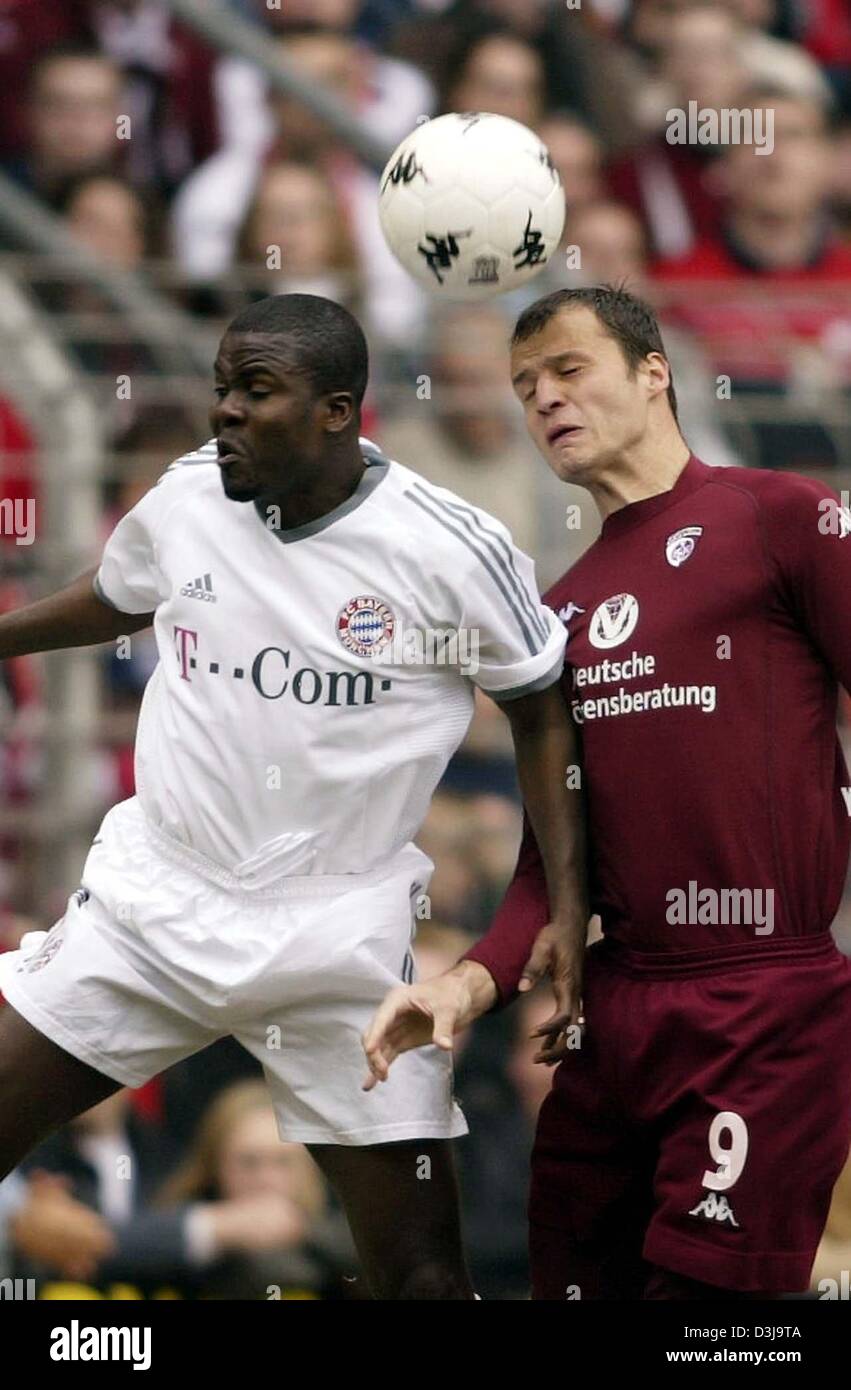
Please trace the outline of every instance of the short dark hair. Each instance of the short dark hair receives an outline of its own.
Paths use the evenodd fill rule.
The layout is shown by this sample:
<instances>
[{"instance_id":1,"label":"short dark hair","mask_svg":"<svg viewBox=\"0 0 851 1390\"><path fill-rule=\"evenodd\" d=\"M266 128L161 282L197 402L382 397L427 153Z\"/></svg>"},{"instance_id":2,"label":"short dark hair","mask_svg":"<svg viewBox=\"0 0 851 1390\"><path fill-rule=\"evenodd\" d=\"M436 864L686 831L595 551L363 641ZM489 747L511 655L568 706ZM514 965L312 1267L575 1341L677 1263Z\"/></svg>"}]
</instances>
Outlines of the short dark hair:
<instances>
[{"instance_id":1,"label":"short dark hair","mask_svg":"<svg viewBox=\"0 0 851 1390\"><path fill-rule=\"evenodd\" d=\"M511 339L512 347L540 331L562 310L583 307L591 309L607 332L619 344L631 373L653 351L667 358L657 319L652 309L642 300L620 287L601 285L589 287L559 289L534 302L518 318ZM678 421L676 394L671 376L667 396L674 419Z\"/></svg>"},{"instance_id":2,"label":"short dark hair","mask_svg":"<svg viewBox=\"0 0 851 1390\"><path fill-rule=\"evenodd\" d=\"M317 396L336 390L351 391L359 411L366 390L369 368L367 343L359 323L346 308L325 297L301 293L291 293L266 297L245 308L228 325L228 333L258 332L287 338L292 345L296 368L307 376Z\"/></svg>"}]
</instances>

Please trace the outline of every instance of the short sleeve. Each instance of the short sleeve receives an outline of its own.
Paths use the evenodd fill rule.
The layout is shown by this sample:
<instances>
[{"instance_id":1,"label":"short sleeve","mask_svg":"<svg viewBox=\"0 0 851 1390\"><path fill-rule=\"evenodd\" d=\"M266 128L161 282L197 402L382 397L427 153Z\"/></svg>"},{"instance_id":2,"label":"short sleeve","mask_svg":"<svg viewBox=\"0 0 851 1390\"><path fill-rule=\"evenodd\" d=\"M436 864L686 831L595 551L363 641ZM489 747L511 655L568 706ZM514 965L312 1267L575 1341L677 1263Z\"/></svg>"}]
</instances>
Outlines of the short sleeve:
<instances>
[{"instance_id":1,"label":"short sleeve","mask_svg":"<svg viewBox=\"0 0 851 1390\"><path fill-rule=\"evenodd\" d=\"M834 490L816 480L781 475L770 503L765 509L769 549L779 573L781 586L789 604L822 657L832 676L851 693L851 511Z\"/></svg>"},{"instance_id":2,"label":"short sleeve","mask_svg":"<svg viewBox=\"0 0 851 1390\"><path fill-rule=\"evenodd\" d=\"M462 622L476 660L468 666L471 680L497 702L506 702L548 687L561 677L567 636L562 624L539 597L532 559L515 547L506 528L492 518L479 515L467 534L470 564L466 568L461 596Z\"/></svg>"},{"instance_id":3,"label":"short sleeve","mask_svg":"<svg viewBox=\"0 0 851 1390\"><path fill-rule=\"evenodd\" d=\"M165 579L158 566L156 536L157 525L162 511L162 482L149 491L118 523L107 541L98 570L93 582L95 591L102 600L122 612L136 614L151 612L168 596L169 590Z\"/></svg>"}]
</instances>

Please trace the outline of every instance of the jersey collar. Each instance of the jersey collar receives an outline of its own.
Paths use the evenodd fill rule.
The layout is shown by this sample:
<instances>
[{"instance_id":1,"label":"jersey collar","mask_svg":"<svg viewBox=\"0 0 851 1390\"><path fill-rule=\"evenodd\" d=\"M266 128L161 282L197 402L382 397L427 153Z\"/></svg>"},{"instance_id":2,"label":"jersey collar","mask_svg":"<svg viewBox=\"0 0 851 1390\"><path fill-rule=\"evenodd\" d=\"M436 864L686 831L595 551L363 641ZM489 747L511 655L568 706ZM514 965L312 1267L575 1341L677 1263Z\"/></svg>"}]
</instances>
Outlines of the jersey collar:
<instances>
[{"instance_id":1,"label":"jersey collar","mask_svg":"<svg viewBox=\"0 0 851 1390\"><path fill-rule=\"evenodd\" d=\"M704 485L712 469L691 454L673 486L667 491L627 504L608 516L602 524L601 536L605 540L618 536L635 526L675 505Z\"/></svg>"},{"instance_id":2,"label":"jersey collar","mask_svg":"<svg viewBox=\"0 0 851 1390\"><path fill-rule=\"evenodd\" d=\"M263 507L255 500L254 507L264 527L282 543L287 544L318 534L363 504L385 478L390 466L390 460L370 441L361 438L360 444L365 470L354 492L343 502L324 515L297 527L276 529L268 526Z\"/></svg>"}]
</instances>

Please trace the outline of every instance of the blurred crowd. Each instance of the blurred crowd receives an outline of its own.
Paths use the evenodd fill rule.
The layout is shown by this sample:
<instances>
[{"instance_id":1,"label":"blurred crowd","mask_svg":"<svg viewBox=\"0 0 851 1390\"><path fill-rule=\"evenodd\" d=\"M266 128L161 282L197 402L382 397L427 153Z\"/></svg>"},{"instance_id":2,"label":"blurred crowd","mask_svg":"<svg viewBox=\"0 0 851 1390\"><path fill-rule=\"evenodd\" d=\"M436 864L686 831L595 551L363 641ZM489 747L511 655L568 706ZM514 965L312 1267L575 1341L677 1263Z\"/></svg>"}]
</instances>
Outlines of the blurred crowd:
<instances>
[{"instance_id":1,"label":"blurred crowd","mask_svg":"<svg viewBox=\"0 0 851 1390\"><path fill-rule=\"evenodd\" d=\"M790 468L851 487L851 3L847 0L435 0L229 0L233 14L265 32L267 51L311 84L327 88L375 138L391 148L422 120L450 110L490 110L524 122L544 138L565 187L568 211L561 247L529 289L475 307L436 305L402 272L383 243L377 216L378 177L322 119L275 90L247 59L215 49L156 0L0 0L0 170L101 263L127 272L211 338L249 300L291 290L327 295L351 307L367 329L373 362L363 430L392 456L500 517L534 559L545 590L598 534L587 495L555 481L527 443L507 379L507 339L518 311L554 287L611 281L641 293L659 309L686 436L695 453L713 465ZM110 1297L363 1297L345 1226L305 1150L279 1143L254 1061L226 1041L135 1093L122 1092L58 1135L0 1187L0 1274L33 1275L58 1298L80 1284ZM100 410L108 450L100 539L172 460L204 439L205 382L177 390L144 337L119 314L102 286L39 257L0 216L0 275L7 263L59 337ZM523 1297L526 1286L524 1186L534 1117L551 1075L531 1062L530 1030L548 1008L546 993L482 1021L459 1046L457 1089L473 1133L458 1144L467 1232L477 1288L487 1297ZM467 741L452 763L419 840L437 865L417 946L421 973L445 969L486 926L512 872L521 819L506 720L482 698ZM0 783L4 807L24 813L37 799L44 772L44 676L41 662L19 658L0 667ZM133 638L131 660L102 656L102 746L92 766L91 821L133 790L132 737L141 692L157 658L150 637ZM68 884L44 884L32 870L35 837L0 826L0 948L59 913ZM40 499L39 425L5 389L0 371L0 497ZM774 152L760 155L753 145L668 141L669 111L771 108ZM39 549L0 536L0 612L39 592ZM817 1270L820 1278L851 1263L851 1169L840 1184ZM847 896L835 932L851 953L851 900ZM116 379L126 375L135 390L116 394Z\"/></svg>"}]
</instances>

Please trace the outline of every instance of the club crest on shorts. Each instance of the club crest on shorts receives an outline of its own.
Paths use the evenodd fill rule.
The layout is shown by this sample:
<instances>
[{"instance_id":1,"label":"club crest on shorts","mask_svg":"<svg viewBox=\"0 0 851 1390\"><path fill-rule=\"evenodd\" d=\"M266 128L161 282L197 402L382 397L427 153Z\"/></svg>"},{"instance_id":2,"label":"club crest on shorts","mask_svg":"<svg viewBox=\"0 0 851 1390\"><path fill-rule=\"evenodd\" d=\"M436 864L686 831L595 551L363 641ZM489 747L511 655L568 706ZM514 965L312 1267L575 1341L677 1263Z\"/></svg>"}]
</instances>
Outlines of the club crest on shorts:
<instances>
[{"instance_id":1,"label":"club crest on shorts","mask_svg":"<svg viewBox=\"0 0 851 1390\"><path fill-rule=\"evenodd\" d=\"M393 638L396 622L393 612L383 600L373 595L362 595L351 599L339 613L336 620L337 635L345 648L354 654L363 657L371 657L383 649Z\"/></svg>"},{"instance_id":2,"label":"club crest on shorts","mask_svg":"<svg viewBox=\"0 0 851 1390\"><path fill-rule=\"evenodd\" d=\"M697 539L703 534L703 528L699 526L691 526L679 530L668 537L666 543L666 557L670 566L679 567L693 554Z\"/></svg>"},{"instance_id":3,"label":"club crest on shorts","mask_svg":"<svg viewBox=\"0 0 851 1390\"><path fill-rule=\"evenodd\" d=\"M34 973L42 969L49 964L59 951L64 942L64 932L54 929L47 933L44 941L36 951L26 956L18 968L18 973Z\"/></svg>"}]
</instances>

